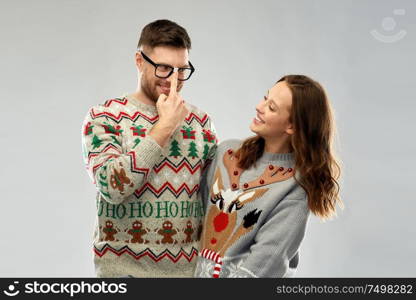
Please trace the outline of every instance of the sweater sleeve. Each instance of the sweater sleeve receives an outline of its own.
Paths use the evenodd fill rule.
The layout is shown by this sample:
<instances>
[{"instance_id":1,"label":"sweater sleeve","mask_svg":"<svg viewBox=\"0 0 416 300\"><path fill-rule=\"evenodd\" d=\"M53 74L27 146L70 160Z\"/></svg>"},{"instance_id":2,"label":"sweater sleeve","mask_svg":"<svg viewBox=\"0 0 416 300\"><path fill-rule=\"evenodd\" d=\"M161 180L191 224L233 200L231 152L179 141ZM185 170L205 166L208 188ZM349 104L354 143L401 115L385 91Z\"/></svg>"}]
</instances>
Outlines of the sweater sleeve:
<instances>
[{"instance_id":1,"label":"sweater sleeve","mask_svg":"<svg viewBox=\"0 0 416 300\"><path fill-rule=\"evenodd\" d=\"M96 186L102 198L108 202L114 204L118 204L131 195L144 184L152 168L160 157L162 149L152 137L148 135L140 139L139 143L135 145L127 145L126 148L130 151L123 152L123 129L108 117L93 117L94 106L88 113L83 124L82 141L84 160L87 170L93 182Z\"/></svg>"},{"instance_id":2,"label":"sweater sleeve","mask_svg":"<svg viewBox=\"0 0 416 300\"><path fill-rule=\"evenodd\" d=\"M239 267L237 271L237 277L285 277L289 270L289 262L296 254L305 235L309 212L306 199L283 199L270 214L265 222L255 236L255 242L250 248L250 254Z\"/></svg>"}]
</instances>

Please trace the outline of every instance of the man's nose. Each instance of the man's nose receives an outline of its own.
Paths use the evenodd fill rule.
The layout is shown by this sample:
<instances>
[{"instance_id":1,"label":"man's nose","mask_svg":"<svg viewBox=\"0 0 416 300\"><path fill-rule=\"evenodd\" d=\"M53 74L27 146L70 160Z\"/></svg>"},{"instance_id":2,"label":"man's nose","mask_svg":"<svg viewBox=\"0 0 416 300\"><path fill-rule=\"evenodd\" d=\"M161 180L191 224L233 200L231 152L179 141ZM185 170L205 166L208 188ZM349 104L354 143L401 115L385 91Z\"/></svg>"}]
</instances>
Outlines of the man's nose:
<instances>
[{"instance_id":1,"label":"man's nose","mask_svg":"<svg viewBox=\"0 0 416 300\"><path fill-rule=\"evenodd\" d=\"M174 73L177 73L177 71L173 71L168 78L164 79L167 80L170 84L174 75ZM179 81L178 82L179 84Z\"/></svg>"}]
</instances>

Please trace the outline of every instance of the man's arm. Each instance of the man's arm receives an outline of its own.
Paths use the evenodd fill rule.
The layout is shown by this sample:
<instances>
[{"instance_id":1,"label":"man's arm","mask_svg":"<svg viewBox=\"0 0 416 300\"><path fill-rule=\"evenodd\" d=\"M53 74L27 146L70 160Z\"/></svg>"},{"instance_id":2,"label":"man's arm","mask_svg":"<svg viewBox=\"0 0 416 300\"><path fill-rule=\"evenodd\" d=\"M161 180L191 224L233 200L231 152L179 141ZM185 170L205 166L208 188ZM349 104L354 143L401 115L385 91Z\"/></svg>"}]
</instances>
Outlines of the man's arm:
<instances>
[{"instance_id":1,"label":"man's arm","mask_svg":"<svg viewBox=\"0 0 416 300\"><path fill-rule=\"evenodd\" d=\"M94 117L91 109L85 119L83 129L83 137L84 159L92 179L96 185L102 197L107 201L114 204L118 204L131 195L145 183L150 172L162 153L162 149L172 134L183 120L187 114L187 110L183 100L177 92L177 71L170 78L171 86L169 96L161 94L156 105L159 117L158 121L147 136L142 139L130 152L123 153L122 146L122 129L118 129L116 124L106 117Z\"/></svg>"},{"instance_id":2,"label":"man's arm","mask_svg":"<svg viewBox=\"0 0 416 300\"><path fill-rule=\"evenodd\" d=\"M93 117L93 107L87 115L84 121L83 127L82 140L84 151L84 161L87 167L89 174L96 186L102 197L107 201L114 204L118 204L131 195L144 184L152 168L160 157L162 149L152 136L148 135L141 139L140 143L127 153L123 153L122 146L122 129L116 126L118 125L109 118L103 117Z\"/></svg>"},{"instance_id":3,"label":"man's arm","mask_svg":"<svg viewBox=\"0 0 416 300\"><path fill-rule=\"evenodd\" d=\"M167 80L171 82L170 87L169 95L167 96L163 94L160 95L156 104L157 112L158 110L159 119L158 121L149 133L160 146L164 147L167 142L179 125L184 119L188 113L186 106L184 101L177 91L177 87L178 75L175 71Z\"/></svg>"}]
</instances>

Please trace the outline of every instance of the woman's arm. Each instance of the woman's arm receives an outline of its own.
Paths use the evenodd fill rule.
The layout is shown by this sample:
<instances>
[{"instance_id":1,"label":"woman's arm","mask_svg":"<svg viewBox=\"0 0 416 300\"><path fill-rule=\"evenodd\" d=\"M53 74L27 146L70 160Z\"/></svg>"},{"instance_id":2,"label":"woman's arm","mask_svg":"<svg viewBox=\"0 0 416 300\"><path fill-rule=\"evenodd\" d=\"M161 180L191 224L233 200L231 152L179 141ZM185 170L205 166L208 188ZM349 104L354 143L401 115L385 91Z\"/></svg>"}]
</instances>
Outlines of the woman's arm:
<instances>
[{"instance_id":1,"label":"woman's arm","mask_svg":"<svg viewBox=\"0 0 416 300\"><path fill-rule=\"evenodd\" d=\"M255 236L255 242L250 248L250 254L238 268L236 276L239 277L285 277L289 269L289 262L296 254L305 235L309 212L306 199L286 199L281 201L270 214L266 221Z\"/></svg>"}]
</instances>

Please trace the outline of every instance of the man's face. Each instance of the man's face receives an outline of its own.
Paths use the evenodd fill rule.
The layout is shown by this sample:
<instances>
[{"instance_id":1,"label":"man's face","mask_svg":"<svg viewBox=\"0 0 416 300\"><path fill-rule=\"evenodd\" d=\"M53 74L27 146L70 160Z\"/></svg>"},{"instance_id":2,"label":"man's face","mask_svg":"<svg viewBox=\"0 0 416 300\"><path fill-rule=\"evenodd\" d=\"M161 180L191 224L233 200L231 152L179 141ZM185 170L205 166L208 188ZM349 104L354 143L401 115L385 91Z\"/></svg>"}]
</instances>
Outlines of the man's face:
<instances>
[{"instance_id":1,"label":"man's face","mask_svg":"<svg viewBox=\"0 0 416 300\"><path fill-rule=\"evenodd\" d=\"M155 76L155 67L145 60L143 58L139 51L136 55L136 64L141 74L141 89L151 101L156 102L161 94L169 95L171 79L172 75L165 79L159 78ZM188 61L189 61L187 48L177 48L166 46L158 46L152 49L147 47L143 49L144 54L148 56L154 63L168 65L174 67L189 67ZM177 88L178 92L183 88L184 81L178 81Z\"/></svg>"}]
</instances>

